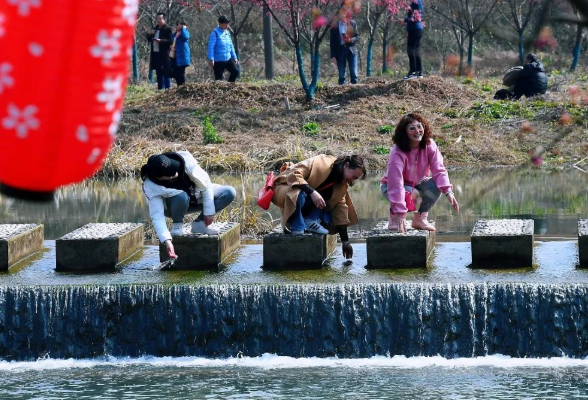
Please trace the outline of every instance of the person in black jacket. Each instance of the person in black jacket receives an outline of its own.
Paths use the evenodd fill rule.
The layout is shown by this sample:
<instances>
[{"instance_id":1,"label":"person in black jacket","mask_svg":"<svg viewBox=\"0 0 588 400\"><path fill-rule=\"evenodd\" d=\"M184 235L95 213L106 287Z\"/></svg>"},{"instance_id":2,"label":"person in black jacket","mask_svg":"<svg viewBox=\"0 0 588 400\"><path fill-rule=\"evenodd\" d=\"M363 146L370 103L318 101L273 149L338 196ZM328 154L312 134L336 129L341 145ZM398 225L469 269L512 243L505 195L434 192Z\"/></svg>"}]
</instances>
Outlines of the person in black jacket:
<instances>
[{"instance_id":1,"label":"person in black jacket","mask_svg":"<svg viewBox=\"0 0 588 400\"><path fill-rule=\"evenodd\" d=\"M501 89L495 94L494 99L511 99L518 100L524 95L528 97L546 93L547 87L547 78L543 65L535 54L529 53L526 57L526 63L519 72L514 71L516 74L514 78L514 85L509 90L505 89Z\"/></svg>"},{"instance_id":2,"label":"person in black jacket","mask_svg":"<svg viewBox=\"0 0 588 400\"><path fill-rule=\"evenodd\" d=\"M517 76L514 87L514 98L518 99L523 95L530 97L540 94L546 93L547 87L547 77L543 65L535 54L529 53L526 57L526 63L523 67L523 69Z\"/></svg>"},{"instance_id":3,"label":"person in black jacket","mask_svg":"<svg viewBox=\"0 0 588 400\"><path fill-rule=\"evenodd\" d=\"M356 43L359 38L356 21L349 19L348 14L344 12L340 12L338 21L331 26L330 33L330 53L333 63L337 65L338 69L338 85L345 85L346 65L349 64L349 70L350 80L352 84L357 84L358 56L358 51L356 47Z\"/></svg>"},{"instance_id":4,"label":"person in black jacket","mask_svg":"<svg viewBox=\"0 0 588 400\"><path fill-rule=\"evenodd\" d=\"M172 34L172 28L166 24L164 13L157 13L157 25L147 34L147 38L151 45L150 62L150 69L156 71L156 73L158 84L158 89L171 89L171 68L169 55L171 46L173 41Z\"/></svg>"}]
</instances>

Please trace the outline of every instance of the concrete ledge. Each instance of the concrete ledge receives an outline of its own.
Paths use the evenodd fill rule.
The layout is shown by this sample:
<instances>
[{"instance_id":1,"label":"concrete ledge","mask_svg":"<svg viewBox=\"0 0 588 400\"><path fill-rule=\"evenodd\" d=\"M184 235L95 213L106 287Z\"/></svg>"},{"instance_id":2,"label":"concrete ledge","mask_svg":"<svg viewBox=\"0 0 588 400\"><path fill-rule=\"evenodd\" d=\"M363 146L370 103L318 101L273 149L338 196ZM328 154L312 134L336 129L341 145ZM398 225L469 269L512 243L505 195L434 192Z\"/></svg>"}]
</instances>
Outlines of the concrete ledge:
<instances>
[{"instance_id":1,"label":"concrete ledge","mask_svg":"<svg viewBox=\"0 0 588 400\"><path fill-rule=\"evenodd\" d=\"M588 219L578 219L578 237L579 259L579 266L581 267L588 268Z\"/></svg>"},{"instance_id":2,"label":"concrete ledge","mask_svg":"<svg viewBox=\"0 0 588 400\"><path fill-rule=\"evenodd\" d=\"M532 220L508 219L502 219L498 220L481 220L477 221L471 234L472 267L483 268L514 268L531 267L533 263L534 221Z\"/></svg>"},{"instance_id":3,"label":"concrete ledge","mask_svg":"<svg viewBox=\"0 0 588 400\"><path fill-rule=\"evenodd\" d=\"M238 248L241 243L239 223L215 223L210 226L219 230L219 235L195 234L191 233L191 223L185 223L183 229L183 235L174 237L172 240L178 259L169 270L208 270L219 271L225 258ZM160 262L166 261L168 258L166 246L160 243L159 248L160 258Z\"/></svg>"},{"instance_id":4,"label":"concrete ledge","mask_svg":"<svg viewBox=\"0 0 588 400\"><path fill-rule=\"evenodd\" d=\"M428 259L433 250L435 242L435 232L414 229L410 226L405 233L392 232L387 229L388 224L387 221L382 221L367 235L366 240L367 264L366 268L371 269L402 268L426 268Z\"/></svg>"},{"instance_id":5,"label":"concrete ledge","mask_svg":"<svg viewBox=\"0 0 588 400\"><path fill-rule=\"evenodd\" d=\"M43 249L44 231L44 226L39 224L0 224L0 271L7 271L11 266L29 256Z\"/></svg>"},{"instance_id":6,"label":"concrete ledge","mask_svg":"<svg viewBox=\"0 0 588 400\"><path fill-rule=\"evenodd\" d=\"M93 223L84 226L57 239L56 244L56 270L61 271L82 271L113 270L117 264L135 253L143 244L144 226L140 223Z\"/></svg>"},{"instance_id":7,"label":"concrete ledge","mask_svg":"<svg viewBox=\"0 0 588 400\"><path fill-rule=\"evenodd\" d=\"M263 268L270 270L291 270L318 269L322 267L327 258L333 253L337 246L337 240L336 235L323 235L307 233L296 236L279 232L275 232L264 236L263 241Z\"/></svg>"}]
</instances>

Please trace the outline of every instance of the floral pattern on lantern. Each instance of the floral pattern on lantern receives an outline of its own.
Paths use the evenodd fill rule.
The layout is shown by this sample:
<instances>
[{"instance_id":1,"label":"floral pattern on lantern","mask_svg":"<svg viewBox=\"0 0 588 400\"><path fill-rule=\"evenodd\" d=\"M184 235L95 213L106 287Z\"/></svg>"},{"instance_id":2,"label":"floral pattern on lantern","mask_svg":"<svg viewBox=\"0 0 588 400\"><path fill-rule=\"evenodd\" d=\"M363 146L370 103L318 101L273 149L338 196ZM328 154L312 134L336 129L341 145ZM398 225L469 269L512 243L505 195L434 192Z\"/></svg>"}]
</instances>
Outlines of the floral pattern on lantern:
<instances>
[{"instance_id":1,"label":"floral pattern on lantern","mask_svg":"<svg viewBox=\"0 0 588 400\"><path fill-rule=\"evenodd\" d=\"M50 194L58 187L83 180L95 173L112 145L120 119L128 69L129 55L127 51L132 45L139 0L2 0L0 11L0 45L3 50L0 54L0 133L2 140L0 163L0 190L4 193L14 194L29 198L41 198Z\"/></svg>"}]
</instances>

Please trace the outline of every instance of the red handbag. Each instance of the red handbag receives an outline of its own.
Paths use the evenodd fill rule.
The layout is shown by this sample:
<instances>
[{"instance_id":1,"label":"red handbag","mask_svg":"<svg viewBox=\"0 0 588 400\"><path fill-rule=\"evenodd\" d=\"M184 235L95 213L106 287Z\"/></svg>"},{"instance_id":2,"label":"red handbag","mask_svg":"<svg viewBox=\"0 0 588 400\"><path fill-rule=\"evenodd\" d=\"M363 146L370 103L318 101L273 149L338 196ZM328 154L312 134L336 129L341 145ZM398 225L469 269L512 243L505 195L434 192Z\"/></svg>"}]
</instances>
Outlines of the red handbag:
<instances>
[{"instance_id":1,"label":"red handbag","mask_svg":"<svg viewBox=\"0 0 588 400\"><path fill-rule=\"evenodd\" d=\"M275 176L273 172L269 172L269 173L266 179L265 185L259 190L258 194L257 205L263 209L268 210L270 206L272 200L275 193L274 184Z\"/></svg>"},{"instance_id":2,"label":"red handbag","mask_svg":"<svg viewBox=\"0 0 588 400\"><path fill-rule=\"evenodd\" d=\"M409 192L405 191L405 200L408 213L416 210L416 206L414 200L412 196L412 192ZM414 191L414 187L413 185L413 189Z\"/></svg>"},{"instance_id":3,"label":"red handbag","mask_svg":"<svg viewBox=\"0 0 588 400\"><path fill-rule=\"evenodd\" d=\"M413 197L412 196L412 191L414 191L414 180L412 184L411 192L409 192L405 191L405 201L408 213L416 210L416 205ZM409 178L413 179L412 178L412 173L413 169L412 167L409 173ZM415 166L418 161L418 157L415 161Z\"/></svg>"}]
</instances>

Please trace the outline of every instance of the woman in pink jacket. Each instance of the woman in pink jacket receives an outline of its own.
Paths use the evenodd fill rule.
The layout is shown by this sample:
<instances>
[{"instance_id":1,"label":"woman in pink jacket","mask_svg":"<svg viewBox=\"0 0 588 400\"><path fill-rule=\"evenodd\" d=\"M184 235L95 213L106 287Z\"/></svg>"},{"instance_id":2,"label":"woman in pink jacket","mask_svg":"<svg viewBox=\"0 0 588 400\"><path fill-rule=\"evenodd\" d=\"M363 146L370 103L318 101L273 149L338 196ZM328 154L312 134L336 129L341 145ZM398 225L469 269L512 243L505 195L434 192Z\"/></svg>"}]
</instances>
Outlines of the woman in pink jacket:
<instances>
[{"instance_id":1,"label":"woman in pink jacket","mask_svg":"<svg viewBox=\"0 0 588 400\"><path fill-rule=\"evenodd\" d=\"M388 229L401 232L406 232L405 218L408 211L405 199L405 192L409 192L414 200L416 193L414 189L419 193L422 200L418 209L413 218L412 227L416 229L435 231L435 227L427 221L429 211L443 193L447 198L456 212L459 212L459 205L453 194L447 171L443 164L443 158L432 138L432 133L428 123L420 114L412 113L401 118L396 127L393 138L394 146L391 151L386 173L381 181L381 190L384 197L390 201L390 212Z\"/></svg>"}]
</instances>

